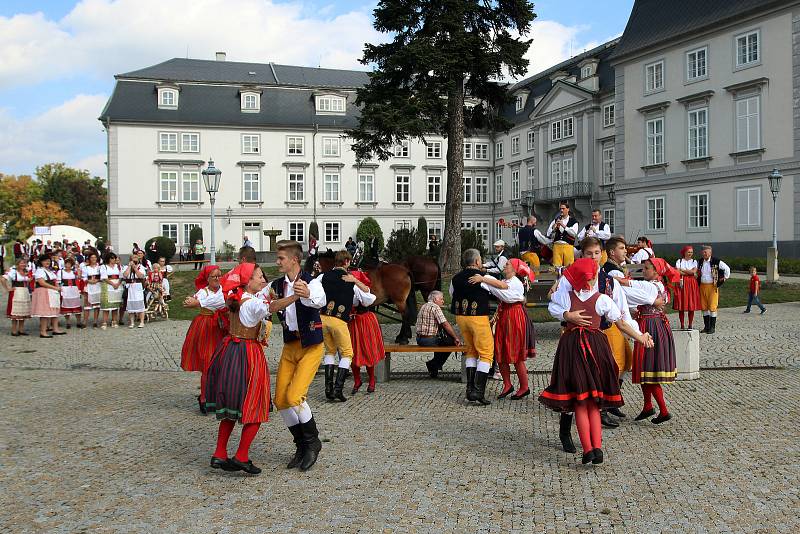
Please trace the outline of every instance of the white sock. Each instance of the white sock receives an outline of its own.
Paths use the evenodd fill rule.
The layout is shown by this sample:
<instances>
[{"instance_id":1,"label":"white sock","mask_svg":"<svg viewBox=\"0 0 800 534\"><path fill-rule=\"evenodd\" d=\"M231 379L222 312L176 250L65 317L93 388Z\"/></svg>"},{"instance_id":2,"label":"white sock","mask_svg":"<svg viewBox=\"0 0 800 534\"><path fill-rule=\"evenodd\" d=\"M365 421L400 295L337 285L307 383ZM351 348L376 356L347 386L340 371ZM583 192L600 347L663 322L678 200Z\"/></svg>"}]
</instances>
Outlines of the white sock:
<instances>
[{"instance_id":1,"label":"white sock","mask_svg":"<svg viewBox=\"0 0 800 534\"><path fill-rule=\"evenodd\" d=\"M349 357L340 357L340 359L338 367L340 368L349 369L351 364L351 358Z\"/></svg>"},{"instance_id":2,"label":"white sock","mask_svg":"<svg viewBox=\"0 0 800 534\"><path fill-rule=\"evenodd\" d=\"M477 372L488 373L491 367L491 364L485 361L482 360L477 363Z\"/></svg>"},{"instance_id":3,"label":"white sock","mask_svg":"<svg viewBox=\"0 0 800 534\"><path fill-rule=\"evenodd\" d=\"M717 312L710 312L711 317L717 317Z\"/></svg>"},{"instance_id":4,"label":"white sock","mask_svg":"<svg viewBox=\"0 0 800 534\"><path fill-rule=\"evenodd\" d=\"M703 311L703 315L706 316L710 316L711 312L707 311Z\"/></svg>"},{"instance_id":5,"label":"white sock","mask_svg":"<svg viewBox=\"0 0 800 534\"><path fill-rule=\"evenodd\" d=\"M472 367L477 367L477 358L471 357L467 357L465 360L465 367L469 368Z\"/></svg>"},{"instance_id":6,"label":"white sock","mask_svg":"<svg viewBox=\"0 0 800 534\"><path fill-rule=\"evenodd\" d=\"M299 423L305 423L312 419L312 413L310 407L305 401L298 406L292 408L298 418Z\"/></svg>"},{"instance_id":7,"label":"white sock","mask_svg":"<svg viewBox=\"0 0 800 534\"><path fill-rule=\"evenodd\" d=\"M326 365L335 365L335 355L326 354L324 355L323 364Z\"/></svg>"},{"instance_id":8,"label":"white sock","mask_svg":"<svg viewBox=\"0 0 800 534\"><path fill-rule=\"evenodd\" d=\"M298 416L294 409L290 408L286 409L280 410L280 414L288 428L296 425L300 423Z\"/></svg>"}]
</instances>

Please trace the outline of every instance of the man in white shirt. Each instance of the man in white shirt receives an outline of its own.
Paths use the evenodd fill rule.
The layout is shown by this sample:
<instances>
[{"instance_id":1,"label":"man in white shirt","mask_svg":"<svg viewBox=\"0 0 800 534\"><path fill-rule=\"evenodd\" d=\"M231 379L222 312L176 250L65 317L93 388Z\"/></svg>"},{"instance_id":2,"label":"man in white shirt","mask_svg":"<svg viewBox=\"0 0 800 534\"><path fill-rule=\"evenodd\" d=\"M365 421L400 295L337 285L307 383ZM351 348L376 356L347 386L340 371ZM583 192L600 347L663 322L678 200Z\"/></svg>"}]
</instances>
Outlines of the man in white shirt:
<instances>
[{"instance_id":1,"label":"man in white shirt","mask_svg":"<svg viewBox=\"0 0 800 534\"><path fill-rule=\"evenodd\" d=\"M644 236L640 236L637 240L637 245L639 246L639 250L631 257L631 263L640 264L646 260L651 258L655 256L654 252L652 248L652 243L648 238Z\"/></svg>"},{"instance_id":2,"label":"man in white shirt","mask_svg":"<svg viewBox=\"0 0 800 534\"><path fill-rule=\"evenodd\" d=\"M502 239L494 242L495 258L483 264L483 266L487 273L499 279L503 279L503 270L508 260L508 254L505 248L506 244Z\"/></svg>"},{"instance_id":3,"label":"man in white shirt","mask_svg":"<svg viewBox=\"0 0 800 534\"><path fill-rule=\"evenodd\" d=\"M574 246L579 227L577 220L570 214L569 203L563 200L559 205L560 212L549 226L547 233L547 237L553 241L553 266L558 267L566 267L570 265L574 262L575 252Z\"/></svg>"},{"instance_id":4,"label":"man in white shirt","mask_svg":"<svg viewBox=\"0 0 800 534\"><path fill-rule=\"evenodd\" d=\"M591 223L583 227L578 234L576 241L579 248L582 241L587 237L594 237L600 240L602 249L600 264L603 265L607 262L607 255L605 249L605 243L611 236L611 230L609 225L603 221L600 209L593 209L591 215L592 219Z\"/></svg>"},{"instance_id":5,"label":"man in white shirt","mask_svg":"<svg viewBox=\"0 0 800 534\"><path fill-rule=\"evenodd\" d=\"M552 241L549 239L540 231L536 227L538 221L536 215L531 215L528 219L526 225L519 230L520 257L524 261L537 272L540 266L542 245L548 246L552 246Z\"/></svg>"},{"instance_id":6,"label":"man in white shirt","mask_svg":"<svg viewBox=\"0 0 800 534\"><path fill-rule=\"evenodd\" d=\"M720 286L730 277L731 272L729 266L720 259L713 256L712 245L703 245L697 273L699 285L700 303L705 327L700 333L714 334L716 325Z\"/></svg>"}]
</instances>

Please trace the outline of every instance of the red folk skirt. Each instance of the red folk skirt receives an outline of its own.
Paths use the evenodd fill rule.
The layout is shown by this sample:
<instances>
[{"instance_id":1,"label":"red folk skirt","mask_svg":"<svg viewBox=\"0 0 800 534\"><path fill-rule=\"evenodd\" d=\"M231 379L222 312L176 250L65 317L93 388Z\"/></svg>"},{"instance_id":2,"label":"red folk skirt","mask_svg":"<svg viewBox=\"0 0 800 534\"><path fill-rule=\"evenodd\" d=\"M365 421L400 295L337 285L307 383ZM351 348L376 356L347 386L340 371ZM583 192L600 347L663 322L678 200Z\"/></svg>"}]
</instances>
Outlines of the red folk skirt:
<instances>
[{"instance_id":1,"label":"red folk skirt","mask_svg":"<svg viewBox=\"0 0 800 534\"><path fill-rule=\"evenodd\" d=\"M228 335L216 348L207 372L205 391L205 405L208 412L216 414L217 419L230 419L244 424L265 422L269 420L270 400L270 382L268 366L261 343L256 340L239 338Z\"/></svg>"},{"instance_id":2,"label":"red folk skirt","mask_svg":"<svg viewBox=\"0 0 800 534\"><path fill-rule=\"evenodd\" d=\"M523 302L509 303L500 302L498 309L498 316L495 334L495 360L500 364L512 364L525 361L536 356L536 351L535 347L536 339L535 329L533 323L529 318Z\"/></svg>"},{"instance_id":3,"label":"red folk skirt","mask_svg":"<svg viewBox=\"0 0 800 534\"><path fill-rule=\"evenodd\" d=\"M192 320L187 333L181 350L181 368L185 371L195 371L206 372L217 345L221 342L226 333L220 325L219 317L215 314L211 315L202 312Z\"/></svg>"},{"instance_id":4,"label":"red folk skirt","mask_svg":"<svg viewBox=\"0 0 800 534\"><path fill-rule=\"evenodd\" d=\"M354 354L352 362L354 366L359 366L374 367L377 363L385 358L385 351L381 329L376 314L370 311L362 313L355 313L351 315L351 319L348 324Z\"/></svg>"},{"instance_id":5,"label":"red folk skirt","mask_svg":"<svg viewBox=\"0 0 800 534\"><path fill-rule=\"evenodd\" d=\"M553 365L550 384L538 398L541 403L557 412L573 412L576 405L581 405L591 401L596 402L600 409L623 406L624 402L620 391L618 368L606 336L599 330L588 328L573 328L566 331L560 338Z\"/></svg>"},{"instance_id":6,"label":"red folk skirt","mask_svg":"<svg viewBox=\"0 0 800 534\"><path fill-rule=\"evenodd\" d=\"M641 344L637 342L634 346L632 373L632 382L638 384L660 384L674 382L677 376L676 355L674 340L667 317L663 314L640 314L638 321L641 332L651 334L655 347L647 349Z\"/></svg>"},{"instance_id":7,"label":"red folk skirt","mask_svg":"<svg viewBox=\"0 0 800 534\"><path fill-rule=\"evenodd\" d=\"M673 303L673 309L680 311L696 311L700 310L700 299L698 282L695 276L689 275L682 275L682 287L677 285L675 287Z\"/></svg>"}]
</instances>

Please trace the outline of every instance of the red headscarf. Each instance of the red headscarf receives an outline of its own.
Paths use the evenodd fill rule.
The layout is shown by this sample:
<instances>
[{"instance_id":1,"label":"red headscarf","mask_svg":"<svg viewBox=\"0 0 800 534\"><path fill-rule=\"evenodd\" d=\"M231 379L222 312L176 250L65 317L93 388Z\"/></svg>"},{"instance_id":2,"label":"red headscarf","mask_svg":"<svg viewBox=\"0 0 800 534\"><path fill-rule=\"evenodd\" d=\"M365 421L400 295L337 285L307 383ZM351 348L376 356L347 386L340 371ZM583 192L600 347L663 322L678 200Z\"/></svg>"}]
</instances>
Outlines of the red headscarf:
<instances>
[{"instance_id":1,"label":"red headscarf","mask_svg":"<svg viewBox=\"0 0 800 534\"><path fill-rule=\"evenodd\" d=\"M687 246L682 247L680 251L680 256L682 259L685 258L686 252L693 249L693 246L689 245L685 245Z\"/></svg>"},{"instance_id":2,"label":"red headscarf","mask_svg":"<svg viewBox=\"0 0 800 534\"><path fill-rule=\"evenodd\" d=\"M220 268L216 265L205 265L200 271L194 281L195 287L198 291L208 286L208 278L213 271Z\"/></svg>"},{"instance_id":3,"label":"red headscarf","mask_svg":"<svg viewBox=\"0 0 800 534\"><path fill-rule=\"evenodd\" d=\"M358 270L348 272L353 276L360 281L369 287L371 287L371 281L368 275L364 271Z\"/></svg>"},{"instance_id":4,"label":"red headscarf","mask_svg":"<svg viewBox=\"0 0 800 534\"><path fill-rule=\"evenodd\" d=\"M662 277L666 277L670 283L675 283L679 281L681 277L679 271L671 266L662 258L653 257L648 260L652 263L657 273Z\"/></svg>"},{"instance_id":5,"label":"red headscarf","mask_svg":"<svg viewBox=\"0 0 800 534\"><path fill-rule=\"evenodd\" d=\"M227 298L233 298L237 300L241 298L242 292L241 288L247 285L251 278L254 271L258 266L250 263L242 263L224 275L221 279L221 287Z\"/></svg>"},{"instance_id":6,"label":"red headscarf","mask_svg":"<svg viewBox=\"0 0 800 534\"><path fill-rule=\"evenodd\" d=\"M509 261L518 275L522 275L524 277L528 277L532 281L534 281L535 277L534 273L531 270L527 263L517 258L513 258L509 260Z\"/></svg>"},{"instance_id":7,"label":"red headscarf","mask_svg":"<svg viewBox=\"0 0 800 534\"><path fill-rule=\"evenodd\" d=\"M580 258L564 270L563 274L568 280L575 291L590 289L589 281L595 278L598 272L598 266L594 259L586 258Z\"/></svg>"}]
</instances>

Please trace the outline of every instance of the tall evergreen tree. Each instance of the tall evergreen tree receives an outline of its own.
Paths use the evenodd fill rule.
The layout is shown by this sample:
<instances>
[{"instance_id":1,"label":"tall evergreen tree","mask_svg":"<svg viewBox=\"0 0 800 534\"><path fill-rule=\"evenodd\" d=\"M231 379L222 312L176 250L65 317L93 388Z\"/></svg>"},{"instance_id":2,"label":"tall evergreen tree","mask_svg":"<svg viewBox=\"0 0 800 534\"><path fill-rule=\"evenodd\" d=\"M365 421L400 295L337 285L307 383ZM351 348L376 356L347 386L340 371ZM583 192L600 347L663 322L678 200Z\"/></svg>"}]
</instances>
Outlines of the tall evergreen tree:
<instances>
[{"instance_id":1,"label":"tall evergreen tree","mask_svg":"<svg viewBox=\"0 0 800 534\"><path fill-rule=\"evenodd\" d=\"M496 114L496 110L509 98L502 83L497 83L504 75L521 76L527 71L528 62L524 57L531 43L517 36L526 36L535 17L532 3L526 0L381 0L374 12L374 26L378 31L390 34L393 40L383 44L366 44L361 63L373 66L369 83L358 91L356 102L361 108L360 124L347 134L354 140L353 149L359 160L388 159L395 144L406 138L425 140L427 135L438 134L448 138L445 225L440 261L445 272L455 272L459 267L460 236L463 193L463 142L465 131L509 129L510 125Z\"/></svg>"}]
</instances>

